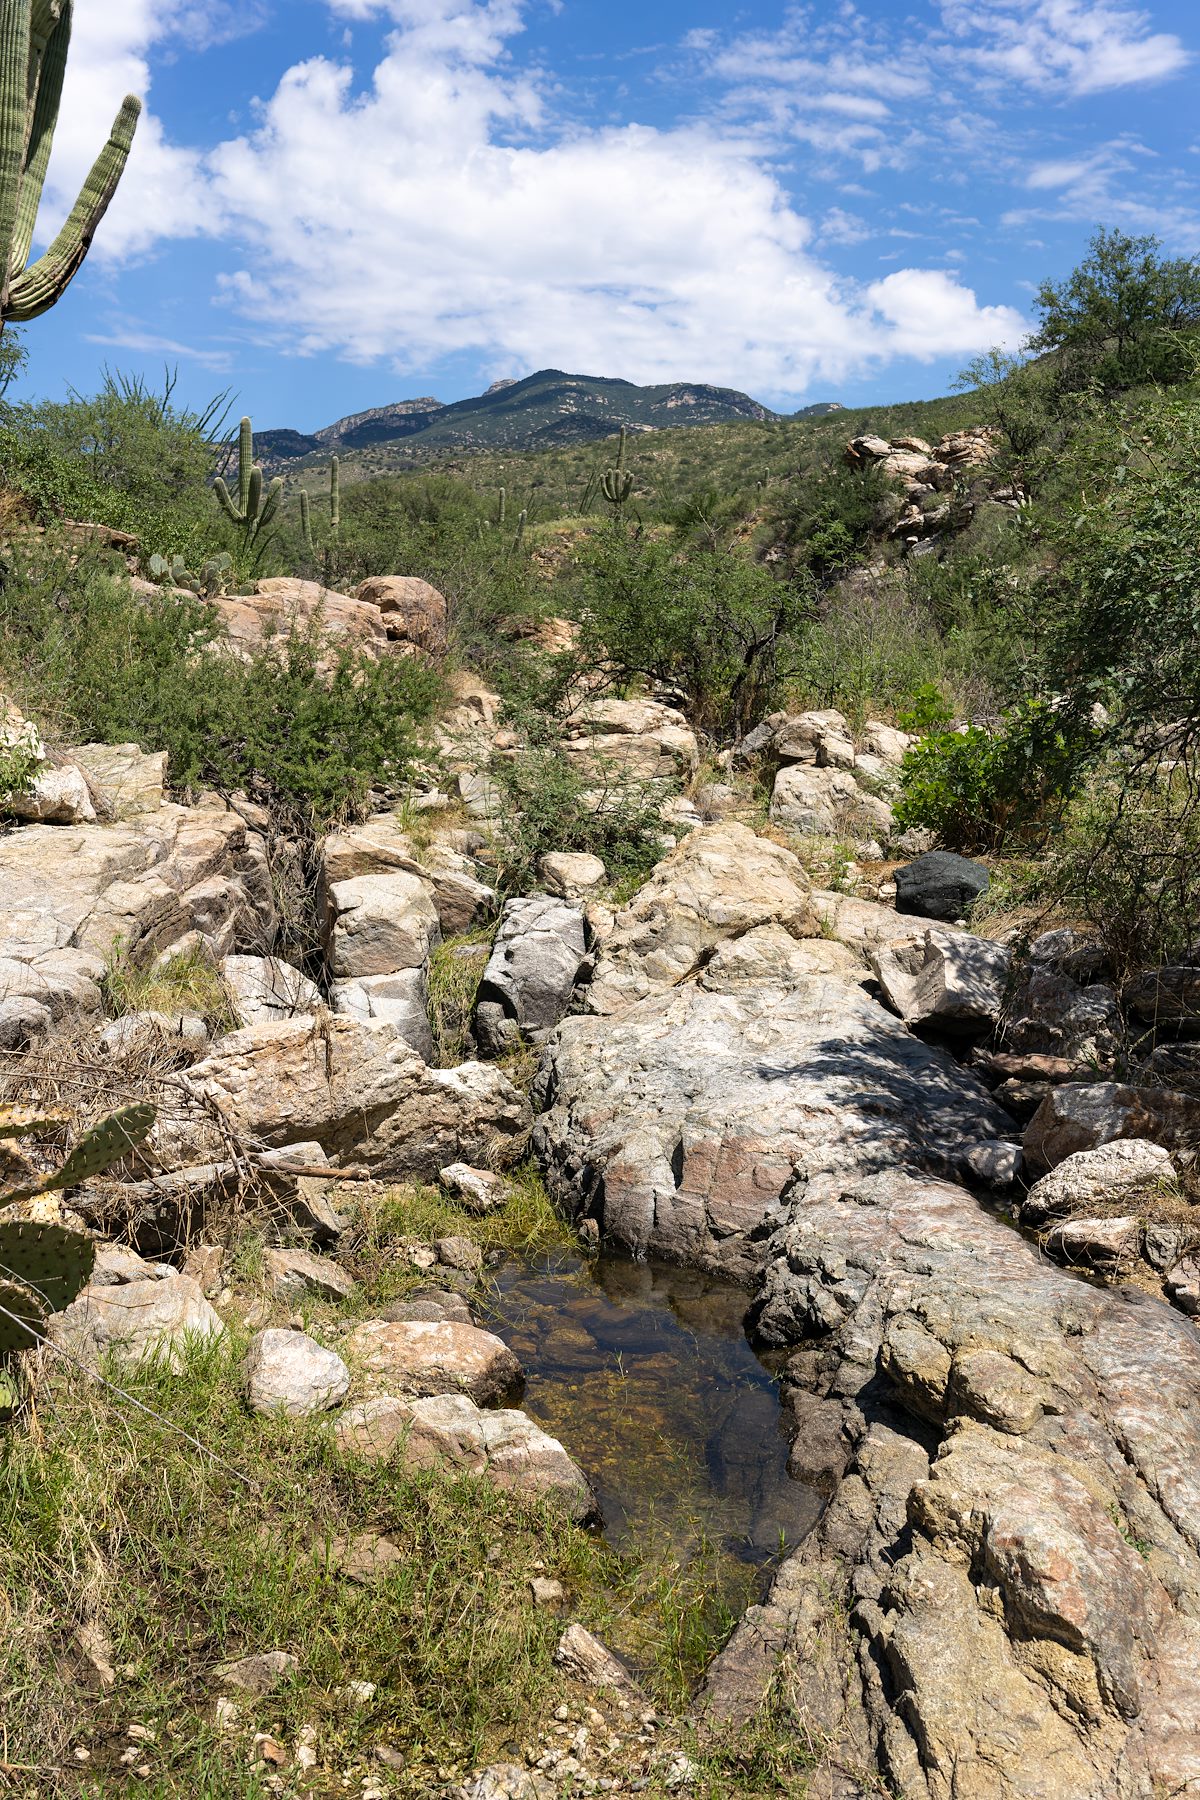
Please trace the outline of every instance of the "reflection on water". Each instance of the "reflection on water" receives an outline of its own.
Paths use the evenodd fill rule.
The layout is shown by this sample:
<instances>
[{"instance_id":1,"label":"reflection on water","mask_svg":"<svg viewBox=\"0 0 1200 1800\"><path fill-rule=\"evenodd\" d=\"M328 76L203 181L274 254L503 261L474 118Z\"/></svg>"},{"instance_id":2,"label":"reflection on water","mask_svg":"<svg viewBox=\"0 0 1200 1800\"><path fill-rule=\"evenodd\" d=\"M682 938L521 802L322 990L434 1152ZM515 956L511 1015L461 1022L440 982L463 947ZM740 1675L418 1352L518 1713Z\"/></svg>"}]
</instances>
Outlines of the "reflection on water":
<instances>
[{"instance_id":1,"label":"reflection on water","mask_svg":"<svg viewBox=\"0 0 1200 1800\"><path fill-rule=\"evenodd\" d=\"M747 1575L746 1565L764 1565L811 1530L823 1504L814 1490L790 1479L775 1382L751 1349L741 1328L748 1297L742 1290L693 1271L606 1254L589 1263L570 1256L507 1264L497 1273L491 1324L514 1349L527 1373L525 1408L564 1443L589 1475L600 1502L606 1535L617 1548L670 1550L685 1563L705 1540Z\"/></svg>"}]
</instances>

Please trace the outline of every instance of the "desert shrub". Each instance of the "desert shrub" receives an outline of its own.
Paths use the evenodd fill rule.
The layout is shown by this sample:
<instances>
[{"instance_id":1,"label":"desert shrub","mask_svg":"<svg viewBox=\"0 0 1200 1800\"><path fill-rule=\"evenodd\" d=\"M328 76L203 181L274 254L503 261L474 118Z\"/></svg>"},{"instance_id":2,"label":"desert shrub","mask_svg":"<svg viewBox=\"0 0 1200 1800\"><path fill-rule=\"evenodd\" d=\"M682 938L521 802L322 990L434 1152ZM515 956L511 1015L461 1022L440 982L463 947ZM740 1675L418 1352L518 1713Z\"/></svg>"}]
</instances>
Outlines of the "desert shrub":
<instances>
[{"instance_id":1,"label":"desert shrub","mask_svg":"<svg viewBox=\"0 0 1200 1800\"><path fill-rule=\"evenodd\" d=\"M0 483L27 498L35 514L45 523L65 516L100 523L139 535L143 553L179 554L200 559L205 550L225 547L227 533L208 487L218 453L217 438L223 416L224 396L199 411L176 405L170 376L159 394L138 379L108 373L95 396L72 395L68 400L6 408L0 427Z\"/></svg>"},{"instance_id":2,"label":"desert shrub","mask_svg":"<svg viewBox=\"0 0 1200 1800\"><path fill-rule=\"evenodd\" d=\"M996 850L1039 831L1062 805L1075 771L1072 747L1050 710L1032 705L1011 714L995 732L977 725L932 730L905 756L900 773L900 795L895 811L899 829L922 828L931 831L943 846L968 853Z\"/></svg>"},{"instance_id":3,"label":"desert shrub","mask_svg":"<svg viewBox=\"0 0 1200 1800\"><path fill-rule=\"evenodd\" d=\"M891 491L879 469L852 470L839 458L830 458L788 480L783 501L777 508L772 521L776 540L789 548L797 564L809 568L818 579L829 579L860 560L870 545Z\"/></svg>"},{"instance_id":4,"label":"desert shrub","mask_svg":"<svg viewBox=\"0 0 1200 1800\"><path fill-rule=\"evenodd\" d=\"M807 582L780 580L740 551L681 554L674 544L617 526L596 535L586 556L583 575L582 640L583 653L608 664L625 679L642 677L675 690L693 724L717 738L742 733L769 709L794 653L796 639L812 612L811 590Z\"/></svg>"},{"instance_id":5,"label":"desert shrub","mask_svg":"<svg viewBox=\"0 0 1200 1800\"><path fill-rule=\"evenodd\" d=\"M397 780L411 755L414 723L429 714L441 688L435 673L414 659L385 658L377 663L352 650L327 651L313 633L283 634L243 661L227 652L216 609L190 594L135 595L125 579L113 576L95 558L77 560L33 545L27 552L10 552L0 592L0 675L9 689L66 741L137 742L145 749L168 751L170 779L178 791L245 789L311 830L361 809L372 786Z\"/></svg>"},{"instance_id":6,"label":"desert shrub","mask_svg":"<svg viewBox=\"0 0 1200 1800\"><path fill-rule=\"evenodd\" d=\"M648 872L662 853L661 790L649 783L630 783L615 776L607 783L585 780L552 742L536 745L512 759L498 762L493 773L505 799L500 822L500 881L509 892L527 892L538 886L541 857L553 851L589 853L603 860L610 880L616 882Z\"/></svg>"},{"instance_id":7,"label":"desert shrub","mask_svg":"<svg viewBox=\"0 0 1200 1800\"><path fill-rule=\"evenodd\" d=\"M1200 788L1195 767L1158 770L1132 781L1128 766L1118 761L1098 771L1072 801L1044 859L1024 873L1020 898L1051 908L1057 914L1087 923L1105 946L1109 961L1119 975L1179 959L1194 949L1200 912Z\"/></svg>"},{"instance_id":8,"label":"desert shrub","mask_svg":"<svg viewBox=\"0 0 1200 1800\"><path fill-rule=\"evenodd\" d=\"M873 710L894 711L906 704L921 685L943 666L943 647L930 615L894 575L868 581L854 576L824 599L819 617L814 618L798 640L794 678L788 688L788 704L798 708L837 707L858 723Z\"/></svg>"}]
</instances>

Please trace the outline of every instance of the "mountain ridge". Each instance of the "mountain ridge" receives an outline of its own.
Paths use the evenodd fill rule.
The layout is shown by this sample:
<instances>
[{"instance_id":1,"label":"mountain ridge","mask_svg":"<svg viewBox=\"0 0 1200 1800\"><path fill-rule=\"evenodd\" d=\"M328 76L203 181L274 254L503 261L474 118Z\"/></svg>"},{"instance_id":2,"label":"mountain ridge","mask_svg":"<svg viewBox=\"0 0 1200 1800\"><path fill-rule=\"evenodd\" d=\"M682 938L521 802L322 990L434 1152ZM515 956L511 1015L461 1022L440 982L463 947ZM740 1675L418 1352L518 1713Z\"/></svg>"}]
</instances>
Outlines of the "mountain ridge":
<instances>
[{"instance_id":1,"label":"mountain ridge","mask_svg":"<svg viewBox=\"0 0 1200 1800\"><path fill-rule=\"evenodd\" d=\"M429 451L480 449L531 449L543 445L604 439L623 427L634 432L749 420L771 421L783 417L738 390L705 383L686 382L640 385L617 378L579 375L548 368L523 378L497 381L483 394L444 404L431 395L408 399L350 414L310 434L278 427L256 433L257 454L272 473L332 453L394 447L406 461ZM837 402L823 402L789 416L797 418L821 416L841 408Z\"/></svg>"}]
</instances>

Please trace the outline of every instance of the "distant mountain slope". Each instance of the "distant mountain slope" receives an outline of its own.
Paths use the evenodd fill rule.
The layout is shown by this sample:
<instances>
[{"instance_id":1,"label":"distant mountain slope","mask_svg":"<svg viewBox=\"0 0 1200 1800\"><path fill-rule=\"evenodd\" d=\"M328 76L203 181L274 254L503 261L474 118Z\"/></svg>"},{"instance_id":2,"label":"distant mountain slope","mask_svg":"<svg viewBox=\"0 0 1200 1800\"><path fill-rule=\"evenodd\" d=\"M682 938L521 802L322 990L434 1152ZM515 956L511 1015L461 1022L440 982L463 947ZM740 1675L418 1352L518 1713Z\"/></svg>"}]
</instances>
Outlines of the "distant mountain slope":
<instances>
[{"instance_id":1,"label":"distant mountain slope","mask_svg":"<svg viewBox=\"0 0 1200 1800\"><path fill-rule=\"evenodd\" d=\"M404 401L349 416L310 435L280 428L256 434L256 451L272 469L331 453L397 444L408 454L451 450L516 450L601 439L625 426L632 431L774 419L777 415L742 392L703 383L676 383L642 386L621 380L544 370L521 380L497 382L483 395L445 405L429 397Z\"/></svg>"}]
</instances>

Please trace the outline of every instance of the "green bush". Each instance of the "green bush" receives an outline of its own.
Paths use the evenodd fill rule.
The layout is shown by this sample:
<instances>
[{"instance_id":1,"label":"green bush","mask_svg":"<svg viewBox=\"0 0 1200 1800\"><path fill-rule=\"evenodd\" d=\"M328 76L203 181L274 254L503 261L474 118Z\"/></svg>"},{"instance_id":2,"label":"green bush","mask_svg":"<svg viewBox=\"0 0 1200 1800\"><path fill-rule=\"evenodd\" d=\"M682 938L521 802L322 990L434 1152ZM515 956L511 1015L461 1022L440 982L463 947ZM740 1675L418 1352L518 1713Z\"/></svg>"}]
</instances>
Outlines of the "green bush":
<instances>
[{"instance_id":1,"label":"green bush","mask_svg":"<svg viewBox=\"0 0 1200 1800\"><path fill-rule=\"evenodd\" d=\"M24 496L43 524L65 517L104 524L139 536L143 554L183 555L188 561L200 561L208 551L226 547L228 536L208 487L216 463L223 396L200 412L176 406L170 377L159 395L138 379L107 374L98 394L5 409L0 429L0 484Z\"/></svg>"},{"instance_id":2,"label":"green bush","mask_svg":"<svg viewBox=\"0 0 1200 1800\"><path fill-rule=\"evenodd\" d=\"M1185 767L1133 775L1127 763L1114 762L1095 772L1070 805L1043 861L1024 873L1015 898L1089 925L1104 945L1108 958L1118 976L1181 959L1194 949L1200 915L1200 813L1194 773Z\"/></svg>"},{"instance_id":3,"label":"green bush","mask_svg":"<svg viewBox=\"0 0 1200 1800\"><path fill-rule=\"evenodd\" d=\"M585 561L581 643L584 655L613 668L624 679L643 678L675 690L693 724L716 738L742 734L769 710L794 655L797 637L812 614L812 595L808 582L780 580L741 551L682 554L675 544L615 525L595 536Z\"/></svg>"},{"instance_id":4,"label":"green bush","mask_svg":"<svg viewBox=\"0 0 1200 1800\"><path fill-rule=\"evenodd\" d=\"M647 873L662 854L661 790L648 783L630 783L616 777L608 784L585 780L553 743L544 743L497 764L493 772L504 797L500 826L501 885L510 892L528 892L540 884L539 864L546 853L558 851L593 854L604 862L610 882L619 883Z\"/></svg>"},{"instance_id":5,"label":"green bush","mask_svg":"<svg viewBox=\"0 0 1200 1800\"><path fill-rule=\"evenodd\" d=\"M1037 832L1061 806L1074 769L1070 746L1049 710L1032 705L1010 716L996 732L974 724L958 730L946 727L933 730L906 754L900 770L900 796L894 811L899 829L923 828L932 832L942 846L967 853L991 852Z\"/></svg>"},{"instance_id":6,"label":"green bush","mask_svg":"<svg viewBox=\"0 0 1200 1800\"><path fill-rule=\"evenodd\" d=\"M170 779L177 790L247 790L314 830L361 809L372 785L394 782L403 772L413 748L413 723L429 715L441 689L437 675L417 659L385 658L377 663L352 650L327 651L312 632L279 636L245 661L227 651L217 610L196 596L168 593L140 596L93 558L79 560L35 546L24 552L10 551L0 590L0 678L17 697L66 741L138 742L145 750L168 750Z\"/></svg>"}]
</instances>

